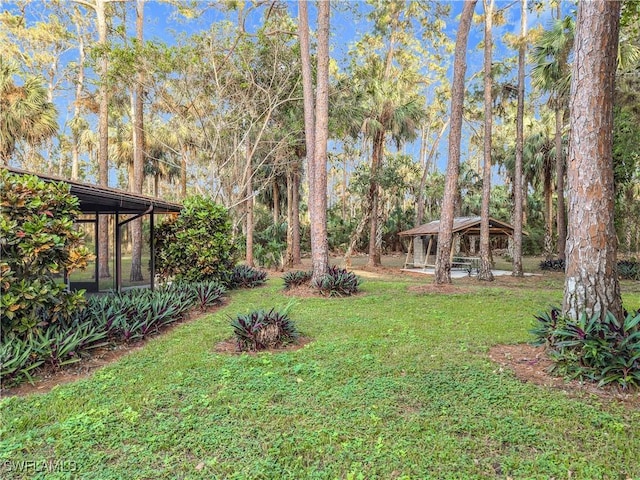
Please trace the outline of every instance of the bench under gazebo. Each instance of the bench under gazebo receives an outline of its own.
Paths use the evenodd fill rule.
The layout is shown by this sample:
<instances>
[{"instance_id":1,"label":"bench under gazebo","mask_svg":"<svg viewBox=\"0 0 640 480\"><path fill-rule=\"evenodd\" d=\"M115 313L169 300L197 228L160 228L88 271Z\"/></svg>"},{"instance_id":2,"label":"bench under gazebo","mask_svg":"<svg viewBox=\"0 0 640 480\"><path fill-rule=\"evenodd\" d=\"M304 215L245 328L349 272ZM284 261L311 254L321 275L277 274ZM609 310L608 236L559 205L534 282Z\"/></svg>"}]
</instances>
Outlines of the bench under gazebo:
<instances>
[{"instance_id":1,"label":"bench under gazebo","mask_svg":"<svg viewBox=\"0 0 640 480\"><path fill-rule=\"evenodd\" d=\"M400 237L409 240L404 268L434 268L438 234L440 227L440 220L430 222L399 233ZM476 237L480 236L481 216L470 216L468 217L455 217L452 232L454 236L461 240L467 237ZM473 255L472 251L463 256L452 247L451 254L452 267L467 269L470 274L472 270L477 270L479 263L479 258ZM514 227L508 223L489 217L489 237L513 237Z\"/></svg>"}]
</instances>

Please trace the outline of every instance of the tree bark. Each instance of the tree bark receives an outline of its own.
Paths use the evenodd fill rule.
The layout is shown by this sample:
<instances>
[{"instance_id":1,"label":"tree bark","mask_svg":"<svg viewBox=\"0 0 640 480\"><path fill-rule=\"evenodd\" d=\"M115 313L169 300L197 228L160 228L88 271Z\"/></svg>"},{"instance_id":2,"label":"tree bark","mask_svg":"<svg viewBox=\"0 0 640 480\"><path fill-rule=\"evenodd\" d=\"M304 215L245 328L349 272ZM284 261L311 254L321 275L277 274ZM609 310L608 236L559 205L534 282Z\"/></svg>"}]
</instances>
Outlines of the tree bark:
<instances>
[{"instance_id":1,"label":"tree bark","mask_svg":"<svg viewBox=\"0 0 640 480\"><path fill-rule=\"evenodd\" d=\"M276 225L280 223L280 197L279 199L280 194L278 182L278 179L276 175L274 175L272 180L273 198L273 221Z\"/></svg>"},{"instance_id":2,"label":"tree bark","mask_svg":"<svg viewBox=\"0 0 640 480\"><path fill-rule=\"evenodd\" d=\"M144 107L143 96L144 74L141 66L136 75L133 86L133 182L130 189L137 194L142 194L144 175L144 156L145 144L143 111ZM142 226L142 218L131 221L132 251L132 259L130 275L130 281L144 281L142 270L142 247L143 243ZM136 0L136 38L139 46L142 47L143 37L144 13L144 0ZM138 64L142 64L141 59Z\"/></svg>"},{"instance_id":3,"label":"tree bark","mask_svg":"<svg viewBox=\"0 0 640 480\"><path fill-rule=\"evenodd\" d=\"M514 230L512 241L513 249L513 264L512 275L518 277L523 277L522 254L523 222L523 175L522 171L524 142L524 112L525 90L525 67L526 45L527 17L527 0L521 0L521 34L518 59L518 98L516 122L516 147L514 181L514 216L513 220Z\"/></svg>"},{"instance_id":4,"label":"tree bark","mask_svg":"<svg viewBox=\"0 0 640 480\"><path fill-rule=\"evenodd\" d=\"M317 43L317 77L315 111L315 141L313 161L314 176L313 181L314 186L310 204L311 226L311 243L313 271L312 281L317 281L327 273L329 265L327 229L327 152L328 132L329 40L330 0L318 2Z\"/></svg>"},{"instance_id":5,"label":"tree bark","mask_svg":"<svg viewBox=\"0 0 640 480\"><path fill-rule=\"evenodd\" d=\"M106 50L102 55L99 61L100 82L99 93L99 115L98 125L99 137L98 160L98 182L100 186L108 187L108 108L109 103L108 92L108 81L107 77L108 69L108 60ZM98 234L99 248L98 262L99 278L106 278L110 277L109 262L109 241L108 222L102 220L99 224L99 230ZM107 40L107 24L105 6L105 0L96 0L95 6L98 30L98 46L102 48L106 48Z\"/></svg>"},{"instance_id":6,"label":"tree bark","mask_svg":"<svg viewBox=\"0 0 640 480\"><path fill-rule=\"evenodd\" d=\"M579 3L570 102L570 147L567 173L568 189L568 233L566 247L566 271L563 308L563 313L576 320L582 313L590 316L598 313L602 319L608 310L620 320L623 312L616 266L617 239L614 224L614 184L612 151L613 107L619 27L620 1L584 1Z\"/></svg>"},{"instance_id":7,"label":"tree bark","mask_svg":"<svg viewBox=\"0 0 640 480\"><path fill-rule=\"evenodd\" d=\"M372 157L370 173L370 182L368 196L369 196L368 203L371 210L369 230L369 239L368 266L381 266L381 257L379 249L377 247L377 241L379 225L380 208L379 203L379 188L377 176L381 165L384 146L385 136L384 132L380 131L375 134L373 141Z\"/></svg>"},{"instance_id":8,"label":"tree bark","mask_svg":"<svg viewBox=\"0 0 640 480\"><path fill-rule=\"evenodd\" d=\"M492 272L489 229L489 213L491 184L492 152L492 88L493 82L491 69L492 65L492 48L493 44L492 33L492 18L495 0L484 0L485 13L484 46L484 149L483 182L481 214L480 243L480 266L477 280L490 281L494 280Z\"/></svg>"},{"instance_id":9,"label":"tree bark","mask_svg":"<svg viewBox=\"0 0 640 480\"><path fill-rule=\"evenodd\" d=\"M451 263L452 233L460 167L460 155L464 99L464 87L466 68L466 51L471 24L477 0L467 0L464 4L456 37L454 60L454 70L451 97L450 129L449 134L448 157L444 194L439 227L435 274L434 280L436 284L451 283Z\"/></svg>"},{"instance_id":10,"label":"tree bark","mask_svg":"<svg viewBox=\"0 0 640 480\"><path fill-rule=\"evenodd\" d=\"M545 228L544 235L544 250L546 259L549 260L553 258L553 215L552 192L552 176L550 166L547 165L543 167L544 169L543 187L544 207Z\"/></svg>"}]
</instances>

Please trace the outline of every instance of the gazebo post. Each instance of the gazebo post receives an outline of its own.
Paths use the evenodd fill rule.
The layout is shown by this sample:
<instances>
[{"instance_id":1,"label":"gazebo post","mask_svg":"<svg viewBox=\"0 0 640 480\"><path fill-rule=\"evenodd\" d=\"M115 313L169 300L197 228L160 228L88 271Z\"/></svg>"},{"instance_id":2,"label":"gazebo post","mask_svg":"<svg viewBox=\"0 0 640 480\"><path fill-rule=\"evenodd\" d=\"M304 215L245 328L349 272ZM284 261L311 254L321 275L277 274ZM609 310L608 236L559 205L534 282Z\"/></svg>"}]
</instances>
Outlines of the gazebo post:
<instances>
[{"instance_id":1,"label":"gazebo post","mask_svg":"<svg viewBox=\"0 0 640 480\"><path fill-rule=\"evenodd\" d=\"M153 291L155 287L155 262L154 241L154 217L155 215L153 211L150 214L150 289Z\"/></svg>"},{"instance_id":2,"label":"gazebo post","mask_svg":"<svg viewBox=\"0 0 640 480\"><path fill-rule=\"evenodd\" d=\"M118 293L121 292L121 284L122 274L121 270L122 266L121 261L122 248L121 243L121 226L119 220L119 215L116 211L115 216L115 256L116 254L115 263L115 274L116 290Z\"/></svg>"},{"instance_id":3,"label":"gazebo post","mask_svg":"<svg viewBox=\"0 0 640 480\"><path fill-rule=\"evenodd\" d=\"M430 254L433 242L433 235L429 235L429 241L427 250L423 267L424 269L429 262L429 260Z\"/></svg>"}]
</instances>

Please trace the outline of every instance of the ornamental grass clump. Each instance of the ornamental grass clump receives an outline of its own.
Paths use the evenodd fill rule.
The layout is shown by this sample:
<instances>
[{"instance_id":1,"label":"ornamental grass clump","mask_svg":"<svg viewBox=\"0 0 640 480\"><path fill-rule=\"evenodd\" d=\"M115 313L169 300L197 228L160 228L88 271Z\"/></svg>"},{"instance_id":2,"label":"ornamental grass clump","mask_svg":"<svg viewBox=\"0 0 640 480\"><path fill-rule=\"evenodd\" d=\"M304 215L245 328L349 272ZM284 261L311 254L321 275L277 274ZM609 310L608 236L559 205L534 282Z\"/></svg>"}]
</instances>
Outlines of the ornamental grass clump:
<instances>
[{"instance_id":1,"label":"ornamental grass clump","mask_svg":"<svg viewBox=\"0 0 640 480\"><path fill-rule=\"evenodd\" d=\"M230 289L245 288L252 288L263 285L266 281L267 277L267 272L259 270L247 265L241 264L243 265L236 265L233 269L227 283Z\"/></svg>"},{"instance_id":2,"label":"ornamental grass clump","mask_svg":"<svg viewBox=\"0 0 640 480\"><path fill-rule=\"evenodd\" d=\"M295 287L303 286L304 285L308 285L312 277L312 271L292 271L284 274L283 278L285 286L285 290Z\"/></svg>"},{"instance_id":3,"label":"ornamental grass clump","mask_svg":"<svg viewBox=\"0 0 640 480\"><path fill-rule=\"evenodd\" d=\"M237 347L239 351L251 351L253 352L266 349L278 348L295 342L299 337L299 333L294 323L286 313L276 311L274 308L268 311L262 310L253 311L247 314L241 314L232 319L232 326L234 333Z\"/></svg>"},{"instance_id":4,"label":"ornamental grass clump","mask_svg":"<svg viewBox=\"0 0 640 480\"><path fill-rule=\"evenodd\" d=\"M624 389L640 387L640 310L624 313L624 319L618 319L610 311L601 319L599 311L589 317L584 313L576 320L563 316L558 308L554 308L549 313L538 314L536 327L532 332L535 337L534 344L544 345L553 364L551 371L566 377L596 382L601 386L612 384Z\"/></svg>"},{"instance_id":5,"label":"ornamental grass clump","mask_svg":"<svg viewBox=\"0 0 640 480\"><path fill-rule=\"evenodd\" d=\"M339 267L335 266L329 268L327 274L323 275L320 279L314 282L312 286L318 289L321 294L327 296L350 296L358 293L361 281L359 277L353 273Z\"/></svg>"}]
</instances>

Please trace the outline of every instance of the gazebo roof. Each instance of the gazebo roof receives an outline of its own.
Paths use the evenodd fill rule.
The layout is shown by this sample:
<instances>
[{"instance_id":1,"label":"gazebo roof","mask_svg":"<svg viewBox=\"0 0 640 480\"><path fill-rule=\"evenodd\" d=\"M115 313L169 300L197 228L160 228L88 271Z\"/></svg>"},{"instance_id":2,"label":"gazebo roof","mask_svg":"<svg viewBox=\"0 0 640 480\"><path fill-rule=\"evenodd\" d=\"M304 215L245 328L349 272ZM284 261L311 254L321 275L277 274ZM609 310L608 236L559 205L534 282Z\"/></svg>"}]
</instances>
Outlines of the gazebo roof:
<instances>
[{"instance_id":1,"label":"gazebo roof","mask_svg":"<svg viewBox=\"0 0 640 480\"><path fill-rule=\"evenodd\" d=\"M452 233L475 234L479 234L480 230L481 216L471 216L469 217L458 217L454 218ZM439 219L399 233L400 236L419 236L436 235L439 233L440 223ZM513 235L514 227L508 223L489 217L489 233L492 235Z\"/></svg>"},{"instance_id":2,"label":"gazebo roof","mask_svg":"<svg viewBox=\"0 0 640 480\"><path fill-rule=\"evenodd\" d=\"M84 213L97 212L101 214L117 213L122 214L137 214L142 213L153 207L153 213L176 213L181 211L181 205L165 201L157 198L136 194L122 190L94 185L53 176L40 174L9 167L1 167L17 174L34 175L46 182L64 182L70 186L70 192L80 200L80 210Z\"/></svg>"}]
</instances>

